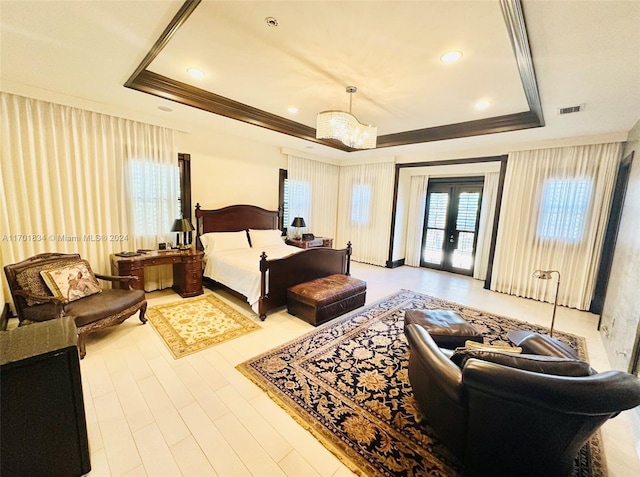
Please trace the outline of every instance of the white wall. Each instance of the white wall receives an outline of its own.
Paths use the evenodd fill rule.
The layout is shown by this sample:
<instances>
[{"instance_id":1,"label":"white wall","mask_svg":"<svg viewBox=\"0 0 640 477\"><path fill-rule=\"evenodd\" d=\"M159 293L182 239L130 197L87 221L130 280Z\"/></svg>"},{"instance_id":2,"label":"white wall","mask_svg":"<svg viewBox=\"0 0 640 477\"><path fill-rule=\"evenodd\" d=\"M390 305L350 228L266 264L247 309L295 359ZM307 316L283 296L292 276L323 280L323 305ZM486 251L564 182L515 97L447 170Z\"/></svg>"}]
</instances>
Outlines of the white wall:
<instances>
[{"instance_id":1,"label":"white wall","mask_svg":"<svg viewBox=\"0 0 640 477\"><path fill-rule=\"evenodd\" d=\"M640 120L630 132L623 156L626 157L634 151L634 156L624 203L609 282L602 315L601 333L609 359L612 368L625 371L628 369L635 337L638 332L638 325L640 321L640 295L637 290L640 279L640 221Z\"/></svg>"},{"instance_id":2,"label":"white wall","mask_svg":"<svg viewBox=\"0 0 640 477\"><path fill-rule=\"evenodd\" d=\"M406 238L408 222L408 213L410 197L410 189L411 175L407 173L407 169L399 169L396 209L392 212L395 214L395 222L392 255L392 261L400 260L406 257Z\"/></svg>"},{"instance_id":3,"label":"white wall","mask_svg":"<svg viewBox=\"0 0 640 477\"><path fill-rule=\"evenodd\" d=\"M279 169L287 167L286 155L282 154L279 148L237 137L206 132L200 133L181 134L178 141L180 152L191 154L192 201L194 207L197 202L205 209L213 209L235 204L247 204L256 205L269 210L277 210L278 204Z\"/></svg>"}]
</instances>

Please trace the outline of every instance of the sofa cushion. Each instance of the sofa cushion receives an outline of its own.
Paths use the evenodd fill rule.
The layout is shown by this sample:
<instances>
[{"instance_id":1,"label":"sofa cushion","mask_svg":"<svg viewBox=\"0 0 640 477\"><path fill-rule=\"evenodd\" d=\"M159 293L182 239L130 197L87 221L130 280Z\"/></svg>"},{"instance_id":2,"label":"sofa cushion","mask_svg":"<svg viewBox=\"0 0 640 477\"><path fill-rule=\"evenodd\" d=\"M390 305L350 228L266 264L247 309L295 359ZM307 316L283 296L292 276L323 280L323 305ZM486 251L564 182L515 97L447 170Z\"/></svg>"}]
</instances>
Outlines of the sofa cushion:
<instances>
[{"instance_id":1,"label":"sofa cushion","mask_svg":"<svg viewBox=\"0 0 640 477\"><path fill-rule=\"evenodd\" d=\"M548 356L543 356L528 354L517 354L476 349L473 350L460 348L454 351L450 359L462 369L469 359L474 358L510 367L545 374L573 377L589 376L594 372L589 364L583 361L577 359L563 358Z\"/></svg>"},{"instance_id":2,"label":"sofa cushion","mask_svg":"<svg viewBox=\"0 0 640 477\"><path fill-rule=\"evenodd\" d=\"M116 314L133 306L137 306L144 301L145 295L144 290L132 290L106 289L101 293L92 295L80 300L73 301L66 306L65 314L73 317L77 327L85 325Z\"/></svg>"},{"instance_id":3,"label":"sofa cushion","mask_svg":"<svg viewBox=\"0 0 640 477\"><path fill-rule=\"evenodd\" d=\"M89 263L85 260L79 260L81 261L57 268L43 270L40 272L44 281L54 296L66 300L70 302L101 292L101 288L91 269Z\"/></svg>"}]
</instances>

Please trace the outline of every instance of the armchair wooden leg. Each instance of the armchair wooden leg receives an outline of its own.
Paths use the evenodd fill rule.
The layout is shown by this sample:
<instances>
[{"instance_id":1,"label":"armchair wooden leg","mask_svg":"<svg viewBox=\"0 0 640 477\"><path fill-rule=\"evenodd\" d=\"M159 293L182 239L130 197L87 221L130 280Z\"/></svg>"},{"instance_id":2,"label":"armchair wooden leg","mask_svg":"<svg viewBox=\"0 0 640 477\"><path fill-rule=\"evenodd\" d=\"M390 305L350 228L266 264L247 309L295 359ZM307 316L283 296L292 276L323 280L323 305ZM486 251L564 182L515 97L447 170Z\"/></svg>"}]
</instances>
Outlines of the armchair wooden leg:
<instances>
[{"instance_id":1,"label":"armchair wooden leg","mask_svg":"<svg viewBox=\"0 0 640 477\"><path fill-rule=\"evenodd\" d=\"M146 311L147 307L147 304L146 301L140 309L139 314L139 318L142 323L142 324L146 324L147 320L147 319L145 316Z\"/></svg>"},{"instance_id":2,"label":"armchair wooden leg","mask_svg":"<svg viewBox=\"0 0 640 477\"><path fill-rule=\"evenodd\" d=\"M80 359L83 359L86 355L86 345L85 347L86 334L84 333L79 333L78 335L78 339L77 346L79 350Z\"/></svg>"}]
</instances>

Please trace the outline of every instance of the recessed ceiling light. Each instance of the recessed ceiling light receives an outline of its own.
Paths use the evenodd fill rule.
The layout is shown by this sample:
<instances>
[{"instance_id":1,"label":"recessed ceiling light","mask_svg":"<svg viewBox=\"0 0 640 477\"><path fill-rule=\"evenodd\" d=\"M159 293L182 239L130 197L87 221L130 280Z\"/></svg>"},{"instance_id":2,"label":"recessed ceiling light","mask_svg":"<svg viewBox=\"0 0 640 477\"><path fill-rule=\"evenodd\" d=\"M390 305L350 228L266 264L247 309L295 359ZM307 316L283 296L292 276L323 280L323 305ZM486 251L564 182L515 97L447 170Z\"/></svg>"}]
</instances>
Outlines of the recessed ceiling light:
<instances>
[{"instance_id":1,"label":"recessed ceiling light","mask_svg":"<svg viewBox=\"0 0 640 477\"><path fill-rule=\"evenodd\" d=\"M485 109L489 107L491 103L487 100L481 100L477 102L476 101L475 108L478 109Z\"/></svg>"},{"instance_id":2,"label":"recessed ceiling light","mask_svg":"<svg viewBox=\"0 0 640 477\"><path fill-rule=\"evenodd\" d=\"M298 112L298 108L294 107L290 107L289 106L288 111L290 114L294 114Z\"/></svg>"},{"instance_id":3,"label":"recessed ceiling light","mask_svg":"<svg viewBox=\"0 0 640 477\"><path fill-rule=\"evenodd\" d=\"M187 71L192 77L197 78L203 78L205 75L205 73L201 70L194 68L188 68Z\"/></svg>"},{"instance_id":4,"label":"recessed ceiling light","mask_svg":"<svg viewBox=\"0 0 640 477\"><path fill-rule=\"evenodd\" d=\"M459 60L462 56L462 52L458 51L451 51L442 55L440 58L443 63L453 63Z\"/></svg>"},{"instance_id":5,"label":"recessed ceiling light","mask_svg":"<svg viewBox=\"0 0 640 477\"><path fill-rule=\"evenodd\" d=\"M162 111L168 112L172 112L173 110L173 109L167 106L159 106L158 109Z\"/></svg>"}]
</instances>

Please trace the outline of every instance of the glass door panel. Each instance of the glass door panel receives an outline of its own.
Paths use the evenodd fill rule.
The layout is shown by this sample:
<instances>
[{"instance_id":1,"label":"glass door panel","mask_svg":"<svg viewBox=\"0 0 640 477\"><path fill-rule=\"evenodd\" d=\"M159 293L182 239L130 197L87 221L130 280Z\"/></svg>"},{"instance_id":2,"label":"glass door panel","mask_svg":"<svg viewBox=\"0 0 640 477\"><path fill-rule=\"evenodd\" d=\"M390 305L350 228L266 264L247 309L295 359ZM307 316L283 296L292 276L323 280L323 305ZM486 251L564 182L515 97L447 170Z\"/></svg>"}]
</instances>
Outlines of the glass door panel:
<instances>
[{"instance_id":1,"label":"glass door panel","mask_svg":"<svg viewBox=\"0 0 640 477\"><path fill-rule=\"evenodd\" d=\"M481 191L474 192L459 192L458 198L455 235L458 237L454 242L455 246L452 251L451 266L454 268L464 269L466 271L472 271L474 257L480 207L480 203Z\"/></svg>"},{"instance_id":2,"label":"glass door panel","mask_svg":"<svg viewBox=\"0 0 640 477\"><path fill-rule=\"evenodd\" d=\"M422 256L422 261L430 264L441 265L443 260L443 249L445 237L445 232L449 199L449 192L433 192L428 195L426 226Z\"/></svg>"},{"instance_id":3,"label":"glass door panel","mask_svg":"<svg viewBox=\"0 0 640 477\"><path fill-rule=\"evenodd\" d=\"M482 193L482 180L455 182L436 182L429 185L425 218L421 264L423 266L469 275L473 274L473 268Z\"/></svg>"}]
</instances>

